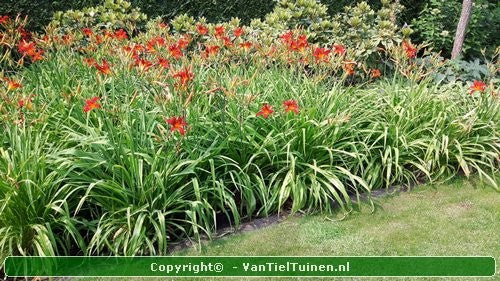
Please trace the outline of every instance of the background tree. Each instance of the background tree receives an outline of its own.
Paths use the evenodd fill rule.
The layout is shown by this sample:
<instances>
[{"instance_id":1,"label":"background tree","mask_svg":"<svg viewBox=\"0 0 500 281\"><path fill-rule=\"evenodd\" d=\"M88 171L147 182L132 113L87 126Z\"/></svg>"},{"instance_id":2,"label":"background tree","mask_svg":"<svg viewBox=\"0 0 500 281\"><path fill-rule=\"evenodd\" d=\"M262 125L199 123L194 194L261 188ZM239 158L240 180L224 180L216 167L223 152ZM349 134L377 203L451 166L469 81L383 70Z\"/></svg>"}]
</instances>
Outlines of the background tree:
<instances>
[{"instance_id":1,"label":"background tree","mask_svg":"<svg viewBox=\"0 0 500 281\"><path fill-rule=\"evenodd\" d=\"M460 55L464 41L466 33L467 26L469 22L471 16L473 0L463 0L461 13L456 32L452 51L451 56L452 59L456 58Z\"/></svg>"}]
</instances>

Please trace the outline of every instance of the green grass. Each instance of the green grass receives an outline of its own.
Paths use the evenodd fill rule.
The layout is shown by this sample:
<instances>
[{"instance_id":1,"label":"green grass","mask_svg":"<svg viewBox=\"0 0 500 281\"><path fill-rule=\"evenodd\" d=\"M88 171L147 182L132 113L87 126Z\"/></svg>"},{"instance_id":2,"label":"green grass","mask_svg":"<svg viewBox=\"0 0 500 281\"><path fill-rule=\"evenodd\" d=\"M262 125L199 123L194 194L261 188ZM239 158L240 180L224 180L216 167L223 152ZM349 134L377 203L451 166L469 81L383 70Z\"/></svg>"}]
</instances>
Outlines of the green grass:
<instances>
[{"instance_id":1,"label":"green grass","mask_svg":"<svg viewBox=\"0 0 500 281\"><path fill-rule=\"evenodd\" d=\"M420 185L410 192L404 192L377 199L377 210L374 214L367 213L369 209L366 204L361 212L355 212L342 221L327 221L323 215L287 218L281 223L261 229L232 235L206 243L202 247L201 251L193 248L176 253L174 255L287 255L291 256L300 255L350 256L365 255L415 255L419 256L434 255L481 255L494 256L498 262L500 258L500 199L498 192L482 184L476 180L468 180L459 179L443 185ZM404 280L437 280L422 278L408 278ZM478 280L495 280L495 278L478 278ZM226 277L224 280L241 280ZM451 280L464 280L466 279L447 278ZM277 277L268 280L283 280ZM326 278L323 280L336 280L340 279ZM380 280L380 278L369 278L369 280ZM161 280L148 278L143 280ZM178 280L190 280L188 277ZM320 280L316 278L309 280Z\"/></svg>"}]
</instances>

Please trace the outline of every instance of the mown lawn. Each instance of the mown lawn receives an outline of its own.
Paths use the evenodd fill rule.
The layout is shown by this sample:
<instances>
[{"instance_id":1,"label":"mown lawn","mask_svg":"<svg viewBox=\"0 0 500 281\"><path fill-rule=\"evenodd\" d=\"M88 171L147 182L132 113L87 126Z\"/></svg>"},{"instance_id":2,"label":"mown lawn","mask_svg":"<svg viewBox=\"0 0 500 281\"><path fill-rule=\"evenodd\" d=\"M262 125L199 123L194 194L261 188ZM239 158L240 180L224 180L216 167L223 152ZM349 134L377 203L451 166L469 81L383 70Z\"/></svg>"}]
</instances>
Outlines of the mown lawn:
<instances>
[{"instance_id":1,"label":"mown lawn","mask_svg":"<svg viewBox=\"0 0 500 281\"><path fill-rule=\"evenodd\" d=\"M364 205L361 212L357 212L340 221L327 220L323 215L287 218L282 223L261 229L237 234L206 243L200 251L193 248L175 254L180 255L323 255L327 256L336 255L484 255L494 256L498 262L500 255L500 200L499 193L474 179L468 180L458 179L447 184L418 186L410 192L397 193L376 199L377 211L370 215L368 205ZM436 278L408 278L404 280L436 280ZM492 277L478 280L499 280ZM442 278L441 280L457 280L457 278ZM226 277L224 280L241 280ZM271 278L268 280L285 280L278 278ZM341 279L325 278L324 280L337 280ZM319 280L303 278L298 280ZM370 278L370 280L380 280L380 278ZM259 277L248 280L261 280ZM165 278L148 280L166 280ZM459 280L474 280L469 278Z\"/></svg>"}]
</instances>

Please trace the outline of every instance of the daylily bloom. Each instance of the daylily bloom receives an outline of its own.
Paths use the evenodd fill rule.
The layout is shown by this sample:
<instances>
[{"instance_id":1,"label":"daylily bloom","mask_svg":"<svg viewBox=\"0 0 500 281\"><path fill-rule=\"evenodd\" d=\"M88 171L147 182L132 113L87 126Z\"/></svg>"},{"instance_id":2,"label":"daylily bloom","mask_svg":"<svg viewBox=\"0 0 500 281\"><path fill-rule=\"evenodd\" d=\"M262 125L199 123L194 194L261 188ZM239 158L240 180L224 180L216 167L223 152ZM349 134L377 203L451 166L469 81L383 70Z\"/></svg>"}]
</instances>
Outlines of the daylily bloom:
<instances>
[{"instance_id":1,"label":"daylily bloom","mask_svg":"<svg viewBox=\"0 0 500 281\"><path fill-rule=\"evenodd\" d=\"M163 29L168 27L168 24L164 22L160 22L158 25L159 27Z\"/></svg>"},{"instance_id":2,"label":"daylily bloom","mask_svg":"<svg viewBox=\"0 0 500 281\"><path fill-rule=\"evenodd\" d=\"M344 64L344 68L345 72L349 75L354 75L355 71L354 69L355 67L355 62L351 61L345 61Z\"/></svg>"},{"instance_id":3,"label":"daylily bloom","mask_svg":"<svg viewBox=\"0 0 500 281\"><path fill-rule=\"evenodd\" d=\"M4 78L7 83L7 91L11 91L15 90L19 88L22 88L22 85L18 82L12 79L6 78Z\"/></svg>"},{"instance_id":4,"label":"daylily bloom","mask_svg":"<svg viewBox=\"0 0 500 281\"><path fill-rule=\"evenodd\" d=\"M175 116L169 119L166 119L166 122L171 125L170 131L172 132L177 131L183 136L185 135L185 128L187 125L187 124L184 117L180 116L176 117Z\"/></svg>"},{"instance_id":5,"label":"daylily bloom","mask_svg":"<svg viewBox=\"0 0 500 281\"><path fill-rule=\"evenodd\" d=\"M222 38L224 42L224 46L228 47L232 47L234 45L230 38L227 36L223 36L220 38Z\"/></svg>"},{"instance_id":6,"label":"daylily bloom","mask_svg":"<svg viewBox=\"0 0 500 281\"><path fill-rule=\"evenodd\" d=\"M96 96L89 99L87 99L83 108L84 112L88 113L89 112L94 109L98 109L102 107L101 106L98 102L100 98Z\"/></svg>"},{"instance_id":7,"label":"daylily bloom","mask_svg":"<svg viewBox=\"0 0 500 281\"><path fill-rule=\"evenodd\" d=\"M215 35L216 37L220 37L224 35L225 34L225 30L224 26L218 25L220 26L216 26L215 29Z\"/></svg>"},{"instance_id":8,"label":"daylily bloom","mask_svg":"<svg viewBox=\"0 0 500 281\"><path fill-rule=\"evenodd\" d=\"M2 25L7 23L9 19L9 16L5 15L4 16L0 16L0 24Z\"/></svg>"},{"instance_id":9,"label":"daylily bloom","mask_svg":"<svg viewBox=\"0 0 500 281\"><path fill-rule=\"evenodd\" d=\"M173 77L179 79L179 82L182 87L186 87L189 82L194 79L194 74L191 72L189 68L185 67L184 69L179 71L173 75Z\"/></svg>"},{"instance_id":10,"label":"daylily bloom","mask_svg":"<svg viewBox=\"0 0 500 281\"><path fill-rule=\"evenodd\" d=\"M292 32L291 30L281 35L280 38L281 38L283 42L288 43L293 39L293 30Z\"/></svg>"},{"instance_id":11,"label":"daylily bloom","mask_svg":"<svg viewBox=\"0 0 500 281\"><path fill-rule=\"evenodd\" d=\"M135 60L135 65L141 68L146 71L151 67L153 66L153 63L151 61L138 57L136 57Z\"/></svg>"},{"instance_id":12,"label":"daylily bloom","mask_svg":"<svg viewBox=\"0 0 500 281\"><path fill-rule=\"evenodd\" d=\"M369 72L371 72L371 77L373 78L377 78L381 76L381 71L378 69L373 69Z\"/></svg>"},{"instance_id":13,"label":"daylily bloom","mask_svg":"<svg viewBox=\"0 0 500 281\"><path fill-rule=\"evenodd\" d=\"M244 29L241 27L237 27L237 28L233 30L233 33L235 37L239 37L244 34Z\"/></svg>"},{"instance_id":14,"label":"daylily bloom","mask_svg":"<svg viewBox=\"0 0 500 281\"><path fill-rule=\"evenodd\" d=\"M26 55L30 55L35 53L36 51L36 47L34 42L28 42L24 40L21 40L18 44L18 50L21 54Z\"/></svg>"},{"instance_id":15,"label":"daylily bloom","mask_svg":"<svg viewBox=\"0 0 500 281\"><path fill-rule=\"evenodd\" d=\"M98 62L93 58L84 58L83 60L88 66L92 66L96 64Z\"/></svg>"},{"instance_id":16,"label":"daylily bloom","mask_svg":"<svg viewBox=\"0 0 500 281\"><path fill-rule=\"evenodd\" d=\"M113 37L116 39L120 40L124 40L128 39L128 36L125 30L121 29L120 29L116 31L115 32Z\"/></svg>"},{"instance_id":17,"label":"daylily bloom","mask_svg":"<svg viewBox=\"0 0 500 281\"><path fill-rule=\"evenodd\" d=\"M470 87L470 94L472 94L476 91L483 92L485 91L486 85L483 81L475 80L474 80L472 85Z\"/></svg>"},{"instance_id":18,"label":"daylily bloom","mask_svg":"<svg viewBox=\"0 0 500 281\"><path fill-rule=\"evenodd\" d=\"M257 116L262 116L262 117L267 119L270 115L274 112L272 108L269 104L265 103L264 103L261 109L256 115Z\"/></svg>"},{"instance_id":19,"label":"daylily bloom","mask_svg":"<svg viewBox=\"0 0 500 281\"><path fill-rule=\"evenodd\" d=\"M333 52L338 55L344 55L346 51L345 47L342 45L341 45L336 44L332 46L333 48Z\"/></svg>"},{"instance_id":20,"label":"daylily bloom","mask_svg":"<svg viewBox=\"0 0 500 281\"><path fill-rule=\"evenodd\" d=\"M88 28L83 28L82 31L85 36L90 37L94 34L93 33L92 29Z\"/></svg>"},{"instance_id":21,"label":"daylily bloom","mask_svg":"<svg viewBox=\"0 0 500 281\"><path fill-rule=\"evenodd\" d=\"M409 42L407 41L403 41L403 47L406 53L407 57L411 59L411 58L415 58L417 53L417 49Z\"/></svg>"},{"instance_id":22,"label":"daylily bloom","mask_svg":"<svg viewBox=\"0 0 500 281\"><path fill-rule=\"evenodd\" d=\"M297 115L300 109L295 100L287 100L283 102L283 105L285 109L285 112L293 112Z\"/></svg>"},{"instance_id":23,"label":"daylily bloom","mask_svg":"<svg viewBox=\"0 0 500 281\"><path fill-rule=\"evenodd\" d=\"M243 43L240 43L240 45L238 45L246 51L249 51L252 47L253 44L251 43L253 42L247 41Z\"/></svg>"},{"instance_id":24,"label":"daylily bloom","mask_svg":"<svg viewBox=\"0 0 500 281\"><path fill-rule=\"evenodd\" d=\"M177 45L178 45L180 49L184 49L188 46L190 42L188 38L184 36L182 37L177 41Z\"/></svg>"},{"instance_id":25,"label":"daylily bloom","mask_svg":"<svg viewBox=\"0 0 500 281\"><path fill-rule=\"evenodd\" d=\"M201 24L197 24L197 31L199 35L204 35L208 33L208 28L205 26Z\"/></svg>"},{"instance_id":26,"label":"daylily bloom","mask_svg":"<svg viewBox=\"0 0 500 281\"><path fill-rule=\"evenodd\" d=\"M329 49L317 47L318 48L315 48L313 52L313 56L316 58L316 62L320 61L327 62L328 62L328 57L330 53L330 51Z\"/></svg>"},{"instance_id":27,"label":"daylily bloom","mask_svg":"<svg viewBox=\"0 0 500 281\"><path fill-rule=\"evenodd\" d=\"M102 73L103 74L108 75L112 73L110 67L110 66L106 60L104 59L102 59L102 61L101 65L100 65L96 63L94 65L98 71Z\"/></svg>"},{"instance_id":28,"label":"daylily bloom","mask_svg":"<svg viewBox=\"0 0 500 281\"><path fill-rule=\"evenodd\" d=\"M207 57L212 55L216 55L218 52L220 48L219 46L208 46L208 44L205 48L205 56L207 56Z\"/></svg>"},{"instance_id":29,"label":"daylily bloom","mask_svg":"<svg viewBox=\"0 0 500 281\"><path fill-rule=\"evenodd\" d=\"M183 56L183 54L178 44L174 44L170 46L168 48L171 55L173 57L176 59L177 59Z\"/></svg>"},{"instance_id":30,"label":"daylily bloom","mask_svg":"<svg viewBox=\"0 0 500 281\"><path fill-rule=\"evenodd\" d=\"M158 60L157 64L163 67L164 68L168 68L169 66L169 61L167 59L163 58L158 58Z\"/></svg>"}]
</instances>

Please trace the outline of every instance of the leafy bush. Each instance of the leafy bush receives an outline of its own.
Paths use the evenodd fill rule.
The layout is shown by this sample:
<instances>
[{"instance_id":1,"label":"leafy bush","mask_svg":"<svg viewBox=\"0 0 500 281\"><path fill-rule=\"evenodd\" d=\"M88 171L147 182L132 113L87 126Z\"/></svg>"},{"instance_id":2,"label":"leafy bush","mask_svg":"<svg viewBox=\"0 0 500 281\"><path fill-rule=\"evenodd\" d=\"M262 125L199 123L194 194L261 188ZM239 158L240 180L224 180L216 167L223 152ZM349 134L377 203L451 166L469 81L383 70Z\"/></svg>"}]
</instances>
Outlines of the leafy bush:
<instances>
[{"instance_id":1,"label":"leafy bush","mask_svg":"<svg viewBox=\"0 0 500 281\"><path fill-rule=\"evenodd\" d=\"M54 18L50 25L53 28L60 29L64 32L90 27L113 29L125 28L131 32L139 25L143 23L147 18L146 14L141 13L140 9L136 8L132 8L131 3L123 0L105 0L103 4L95 7L91 7L76 11L70 10L63 12L58 12L54 14Z\"/></svg>"},{"instance_id":2,"label":"leafy bush","mask_svg":"<svg viewBox=\"0 0 500 281\"><path fill-rule=\"evenodd\" d=\"M414 19L413 24L416 32L417 39L430 42L438 50L442 50L444 56L449 57L453 44L454 37L461 10L461 1L429 0L429 2L425 5L418 18ZM497 32L500 27L500 6L485 0L474 1L472 11L472 15L468 27L463 49L466 58L479 57L482 49L486 49L488 57L494 53L496 47L500 45L500 37Z\"/></svg>"}]
</instances>

